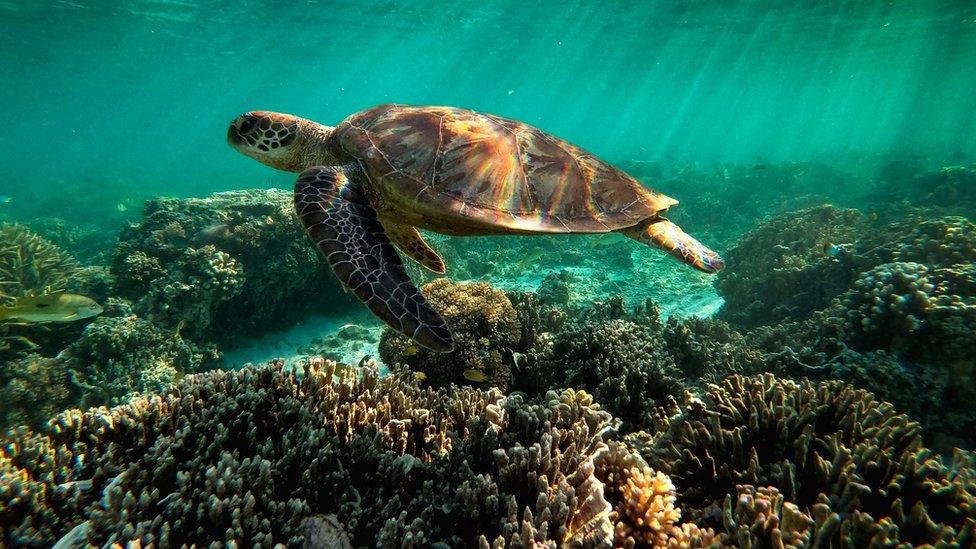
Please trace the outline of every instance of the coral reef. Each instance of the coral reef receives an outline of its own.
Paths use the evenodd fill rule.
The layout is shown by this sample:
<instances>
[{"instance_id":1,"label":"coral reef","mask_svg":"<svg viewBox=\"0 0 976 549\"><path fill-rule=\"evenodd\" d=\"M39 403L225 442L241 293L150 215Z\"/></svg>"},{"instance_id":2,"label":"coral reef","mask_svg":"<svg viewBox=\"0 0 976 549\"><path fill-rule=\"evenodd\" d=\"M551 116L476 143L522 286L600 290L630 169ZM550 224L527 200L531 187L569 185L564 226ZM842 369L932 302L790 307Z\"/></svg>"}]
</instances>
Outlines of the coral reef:
<instances>
[{"instance_id":1,"label":"coral reef","mask_svg":"<svg viewBox=\"0 0 976 549\"><path fill-rule=\"evenodd\" d=\"M654 406L664 404L669 397L680 395L683 391L682 374L667 350L660 325L638 323L623 319L594 322L568 328L555 334L550 346L536 352L527 368L530 372L524 382L517 375L515 389L539 390L539 387L527 387L526 381L536 384L541 381L542 389L566 386L584 388L609 411L624 421L624 428L628 430L652 424Z\"/></svg>"},{"instance_id":2,"label":"coral reef","mask_svg":"<svg viewBox=\"0 0 976 549\"><path fill-rule=\"evenodd\" d=\"M163 546L217 542L297 546L303 542L304 518L334 513L354 545L391 546L472 545L557 547L565 545L608 546L614 534L603 483L594 476L594 458L604 446L599 437L611 420L584 392L550 392L537 403L470 388L432 390L420 388L407 371L380 378L368 367L360 378L344 375L334 380L335 363L313 361L300 377L277 366L192 376L163 394L146 397L117 408L66 412L54 418L42 433L19 429L0 451L0 540L22 546L48 546L69 533L93 544L138 542ZM639 500L640 484L623 490Z\"/></svg>"},{"instance_id":3,"label":"coral reef","mask_svg":"<svg viewBox=\"0 0 976 549\"><path fill-rule=\"evenodd\" d=\"M39 295L65 290L72 277L80 267L76 261L53 244L19 224L5 224L0 227L0 305L6 305L25 295Z\"/></svg>"},{"instance_id":4,"label":"coral reef","mask_svg":"<svg viewBox=\"0 0 976 549\"><path fill-rule=\"evenodd\" d=\"M390 329L386 329L381 337L379 348L381 358L386 365L403 364L418 372L423 372L427 382L435 386L473 383L463 374L472 370L482 373L488 379L480 385L506 389L510 381L513 349L517 349L523 336L517 313L506 294L486 283L453 283L445 279L438 279L424 286L423 290L431 306L445 318L454 335L455 349L449 353L438 353L422 348Z\"/></svg>"},{"instance_id":5,"label":"coral reef","mask_svg":"<svg viewBox=\"0 0 976 549\"><path fill-rule=\"evenodd\" d=\"M20 297L40 295L74 289L84 272L75 259L50 242L30 230L26 226L17 224L5 224L0 227L0 306L10 306ZM0 321L0 362L21 360L29 353L40 350L47 350L76 335L81 330L81 325L52 327L13 320Z\"/></svg>"},{"instance_id":6,"label":"coral reef","mask_svg":"<svg viewBox=\"0 0 976 549\"><path fill-rule=\"evenodd\" d=\"M72 374L72 381L81 391L82 397L79 405L83 407L118 404L137 394L163 390L174 381L188 374L204 370L213 365L217 355L215 350L205 351L184 340L179 332L168 332L149 322L134 315L116 317L103 317L90 324L79 338L57 357L63 367Z\"/></svg>"},{"instance_id":7,"label":"coral reef","mask_svg":"<svg viewBox=\"0 0 976 549\"><path fill-rule=\"evenodd\" d=\"M353 300L345 294L325 263L321 260L294 217L291 194L274 190L264 191L253 190L220 193L201 199L158 199L147 202L143 220L122 232L112 268L116 281L116 295L133 300L136 313L169 330L183 323L182 333L192 340L223 343L273 327L278 329L312 311L327 312L341 306L353 306Z\"/></svg>"},{"instance_id":8,"label":"coral reef","mask_svg":"<svg viewBox=\"0 0 976 549\"><path fill-rule=\"evenodd\" d=\"M873 391L924 425L927 439L945 452L955 443L973 448L972 431L976 426L976 414L968 404L975 395L972 382L976 372L969 343L976 335L976 273L972 265L976 258L976 224L961 217L948 216L930 219L911 213L881 226L874 226L851 213L844 242L836 245L823 261L809 261L799 272L807 273L791 282L794 296L774 284L764 288L763 269L773 272L773 279L780 279L783 270L767 256L757 255L758 264L730 267L732 272L719 278L719 286L728 301L722 315L736 326L752 329L745 337L762 350L768 371L790 376L844 380ZM771 220L743 239L738 252L758 254L758 243L772 249L799 248L792 244L779 244L777 229L798 225L787 216ZM752 295L751 312L737 296ZM807 226L808 236L819 234L820 226ZM809 253L815 254L816 241L808 239ZM794 235L787 233L782 242L794 242ZM811 303L811 294L821 296Z\"/></svg>"},{"instance_id":9,"label":"coral reef","mask_svg":"<svg viewBox=\"0 0 976 549\"><path fill-rule=\"evenodd\" d=\"M788 510L794 527L791 536L802 537L806 527L817 544L840 543L860 547L902 543L917 544L964 544L973 537L976 524L976 485L955 482L950 469L922 446L919 425L867 393L839 383L779 380L769 374L755 377L729 376L721 386L711 385L700 400L692 398L686 402L683 414L674 419L665 431L642 451L651 466L671 477L690 516L700 524L712 522L717 528L719 516L729 525L756 523L758 513L741 513L730 523L730 498L741 498L741 486L772 487L797 508ZM731 534L742 535L737 525ZM760 535L759 528L748 535ZM763 497L770 500L768 489Z\"/></svg>"},{"instance_id":10,"label":"coral reef","mask_svg":"<svg viewBox=\"0 0 976 549\"><path fill-rule=\"evenodd\" d=\"M726 301L719 316L735 326L747 328L787 320L801 320L827 305L833 297L846 290L858 273L845 252L836 257L824 249L837 245L841 251L857 239L865 224L858 210L836 208L828 205L790 213L772 218L744 236L740 242L726 254L727 268L718 274L716 285Z\"/></svg>"},{"instance_id":11,"label":"coral reef","mask_svg":"<svg viewBox=\"0 0 976 549\"><path fill-rule=\"evenodd\" d=\"M827 316L842 318L843 324L842 339L858 349L881 349L895 352L911 360L938 359L964 359L972 355L971 339L976 331L976 265L970 263L935 269L922 264L901 262L881 265L861 275L850 289L826 312Z\"/></svg>"},{"instance_id":12,"label":"coral reef","mask_svg":"<svg viewBox=\"0 0 976 549\"><path fill-rule=\"evenodd\" d=\"M37 354L30 354L16 360L7 361L0 370L0 430L19 425L40 426L57 413L75 404L77 396L69 379L69 373L63 366L62 362L53 358L46 358Z\"/></svg>"}]
</instances>

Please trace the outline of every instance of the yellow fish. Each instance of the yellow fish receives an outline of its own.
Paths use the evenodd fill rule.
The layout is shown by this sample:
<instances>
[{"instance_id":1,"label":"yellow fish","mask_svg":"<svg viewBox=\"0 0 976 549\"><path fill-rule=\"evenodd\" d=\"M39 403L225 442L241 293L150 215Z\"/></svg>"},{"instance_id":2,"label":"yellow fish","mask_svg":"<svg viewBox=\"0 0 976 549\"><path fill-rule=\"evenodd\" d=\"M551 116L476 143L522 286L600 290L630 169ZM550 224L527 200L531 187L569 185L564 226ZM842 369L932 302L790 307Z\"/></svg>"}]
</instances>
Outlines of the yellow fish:
<instances>
[{"instance_id":1,"label":"yellow fish","mask_svg":"<svg viewBox=\"0 0 976 549\"><path fill-rule=\"evenodd\" d=\"M62 292L37 296L26 296L19 299L11 305L7 307L0 308L0 320L16 319L31 322L68 322L93 317L101 314L103 308L93 300L85 296Z\"/></svg>"},{"instance_id":2,"label":"yellow fish","mask_svg":"<svg viewBox=\"0 0 976 549\"><path fill-rule=\"evenodd\" d=\"M406 357L416 355L419 351L419 347L414 344L409 344L401 353L401 357Z\"/></svg>"},{"instance_id":3,"label":"yellow fish","mask_svg":"<svg viewBox=\"0 0 976 549\"><path fill-rule=\"evenodd\" d=\"M483 371L476 368L471 368L463 372L463 375L467 380L475 382L484 382L488 380L488 377Z\"/></svg>"},{"instance_id":4,"label":"yellow fish","mask_svg":"<svg viewBox=\"0 0 976 549\"><path fill-rule=\"evenodd\" d=\"M424 381L427 377L427 375L423 372L419 372L419 371L414 373L414 377L419 381Z\"/></svg>"}]
</instances>

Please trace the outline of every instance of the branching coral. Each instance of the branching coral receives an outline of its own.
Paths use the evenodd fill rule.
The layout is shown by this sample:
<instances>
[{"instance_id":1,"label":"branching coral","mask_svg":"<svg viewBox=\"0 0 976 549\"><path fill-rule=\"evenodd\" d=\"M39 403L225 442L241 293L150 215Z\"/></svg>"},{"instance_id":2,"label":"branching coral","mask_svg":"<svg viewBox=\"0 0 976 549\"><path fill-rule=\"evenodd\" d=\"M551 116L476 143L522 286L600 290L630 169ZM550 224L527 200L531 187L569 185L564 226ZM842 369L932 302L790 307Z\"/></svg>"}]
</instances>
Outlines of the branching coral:
<instances>
[{"instance_id":1,"label":"branching coral","mask_svg":"<svg viewBox=\"0 0 976 549\"><path fill-rule=\"evenodd\" d=\"M671 477L692 517L703 519L720 515L725 497L737 497L737 485L771 486L817 522L812 536L822 544L843 539L857 547L881 543L957 543L972 538L976 524L976 485L954 483L947 468L921 445L918 425L866 393L842 384L782 381L768 375L756 377L731 376L720 386L710 385L702 401L690 401L683 417L671 423L667 431L644 453L650 464Z\"/></svg>"},{"instance_id":2,"label":"branching coral","mask_svg":"<svg viewBox=\"0 0 976 549\"><path fill-rule=\"evenodd\" d=\"M593 458L602 446L600 439L611 419L582 391L551 392L537 402L469 388L432 390L420 388L406 370L381 379L369 366L358 379L343 372L336 380L334 363L314 361L299 375L284 372L281 366L194 375L163 394L137 399L119 408L66 412L54 418L40 434L18 429L0 451L0 540L18 546L49 546L71 531L93 544L136 542L164 546L213 543L301 545L305 517L334 513L354 545L429 546L436 544L552 547L563 546L608 547L614 535L602 482L595 478Z\"/></svg>"},{"instance_id":3,"label":"branching coral","mask_svg":"<svg viewBox=\"0 0 976 549\"><path fill-rule=\"evenodd\" d=\"M69 374L59 360L33 354L6 362L0 375L0 430L19 425L40 426L51 417L75 402L75 392L69 380Z\"/></svg>"},{"instance_id":4,"label":"branching coral","mask_svg":"<svg viewBox=\"0 0 976 549\"><path fill-rule=\"evenodd\" d=\"M971 357L972 348L963 341L970 340L976 333L976 269L972 263L958 265L948 268L932 268L916 263L894 263L882 265L863 274L854 285L827 314L843 318L845 331L844 339L857 348L868 349L877 348L896 351L912 360L927 356L940 357L950 360Z\"/></svg>"},{"instance_id":5,"label":"branching coral","mask_svg":"<svg viewBox=\"0 0 976 549\"><path fill-rule=\"evenodd\" d=\"M640 456L619 443L611 442L608 447L601 448L594 459L596 466L595 475L606 485L605 494L613 509L610 518L614 524L615 546L625 548L636 547L706 547L713 541L714 534L709 529L701 530L692 523L680 524L681 512L675 505L676 497L674 486L666 475L651 469Z\"/></svg>"},{"instance_id":6,"label":"branching coral","mask_svg":"<svg viewBox=\"0 0 976 549\"><path fill-rule=\"evenodd\" d=\"M25 295L40 295L64 290L79 267L74 259L46 240L35 234L25 227L17 224L5 224L0 227L0 305L6 305Z\"/></svg>"},{"instance_id":7,"label":"branching coral","mask_svg":"<svg viewBox=\"0 0 976 549\"><path fill-rule=\"evenodd\" d=\"M148 321L130 315L122 317L103 317L88 326L80 338L58 357L62 367L72 375L73 382L82 396L81 404L85 406L118 404L135 394L162 390L182 376L199 371L209 365L216 355L205 353L183 340L179 333L164 331Z\"/></svg>"},{"instance_id":8,"label":"branching coral","mask_svg":"<svg viewBox=\"0 0 976 549\"><path fill-rule=\"evenodd\" d=\"M547 377L544 383L551 387L569 386L580 387L592 392L594 398L625 423L625 429L645 427L652 423L654 406L663 405L669 396L679 395L683 388L682 375L667 350L660 325L640 324L627 320L620 319L593 323L566 329L556 334L551 344L530 361L527 378L534 384ZM516 388L522 387L521 382L516 377Z\"/></svg>"},{"instance_id":9,"label":"branching coral","mask_svg":"<svg viewBox=\"0 0 976 549\"><path fill-rule=\"evenodd\" d=\"M523 335L517 313L505 293L486 283L453 283L444 278L426 284L423 289L431 306L445 318L454 335L456 349L450 353L436 353L419 347L406 338L389 329L385 330L381 338L379 350L383 362L390 365L398 363L408 365L411 369L424 373L428 382L436 386L445 386L451 383L464 384L472 383L463 376L464 371L475 370L484 374L489 385L506 389L510 381L512 361L512 349L518 348Z\"/></svg>"}]
</instances>

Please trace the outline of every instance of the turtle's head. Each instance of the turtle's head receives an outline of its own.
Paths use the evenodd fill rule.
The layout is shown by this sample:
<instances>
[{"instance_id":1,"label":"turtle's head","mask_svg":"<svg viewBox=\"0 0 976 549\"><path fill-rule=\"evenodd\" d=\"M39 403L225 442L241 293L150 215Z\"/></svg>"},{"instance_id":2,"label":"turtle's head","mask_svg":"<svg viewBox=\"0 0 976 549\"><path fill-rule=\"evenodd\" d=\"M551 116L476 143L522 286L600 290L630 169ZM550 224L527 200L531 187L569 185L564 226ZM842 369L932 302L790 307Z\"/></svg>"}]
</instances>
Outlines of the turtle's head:
<instances>
[{"instance_id":1,"label":"turtle's head","mask_svg":"<svg viewBox=\"0 0 976 549\"><path fill-rule=\"evenodd\" d=\"M276 169L294 172L299 172L316 165L331 165L335 163L328 150L328 139L332 132L332 128L293 115L264 111L250 111L236 118L229 126L227 135L228 143L238 151Z\"/></svg>"}]
</instances>

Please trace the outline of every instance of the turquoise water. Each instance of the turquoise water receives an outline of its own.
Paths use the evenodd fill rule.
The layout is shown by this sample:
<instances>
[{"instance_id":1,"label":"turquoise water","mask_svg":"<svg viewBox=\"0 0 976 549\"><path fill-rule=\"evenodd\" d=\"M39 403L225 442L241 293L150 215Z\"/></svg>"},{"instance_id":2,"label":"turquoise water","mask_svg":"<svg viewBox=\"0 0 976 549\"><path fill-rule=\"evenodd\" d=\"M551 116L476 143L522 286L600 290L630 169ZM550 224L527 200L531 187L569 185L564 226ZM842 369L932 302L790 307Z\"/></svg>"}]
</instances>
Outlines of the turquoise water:
<instances>
[{"instance_id":1,"label":"turquoise water","mask_svg":"<svg viewBox=\"0 0 976 549\"><path fill-rule=\"evenodd\" d=\"M972 67L976 64L976 21L968 2L692 2L571 2L562 4L491 1L429 3L365 2L13 2L3 3L0 100L10 113L0 143L8 161L3 191L25 196L68 180L111 179L165 194L195 195L253 185L287 186L291 179L245 161L223 145L226 124L238 113L256 108L294 113L331 124L356 111L383 102L455 105L502 114L532 123L613 160L765 161L835 159L849 162L864 154L972 154L976 144ZM71 177L60 176L52 164L71 166Z\"/></svg>"},{"instance_id":2,"label":"turquoise water","mask_svg":"<svg viewBox=\"0 0 976 549\"><path fill-rule=\"evenodd\" d=\"M380 1L0 1L0 159L0 547L102 546L421 547L844 547L973 546L976 520L976 3L960 1ZM294 171L330 163L313 182L346 181L339 195L327 184L298 192L312 212L294 210L295 175L247 158L246 134L275 110L331 127L357 112L386 103L456 107L518 120L582 148L633 177L619 175L586 156L552 153L547 136L519 142L516 156L480 114L447 131L440 111L436 151L471 151L435 174L471 203L513 205L527 194L563 197L541 211L449 215L446 201L416 205L393 193L427 176L396 180L375 155L347 143L336 168L328 145L309 147L316 157ZM387 135L366 119L368 141L408 170L423 163L423 119L399 119ZM489 228L551 229L560 218L579 234L613 223L614 231L596 234L447 236ZM419 255L395 235L393 222L417 225L432 252ZM647 188L680 201L665 213L650 209ZM514 166L532 169L530 177L490 178ZM600 168L593 180L572 178L580 166ZM372 283L361 285L347 266L355 261Z\"/></svg>"}]
</instances>

